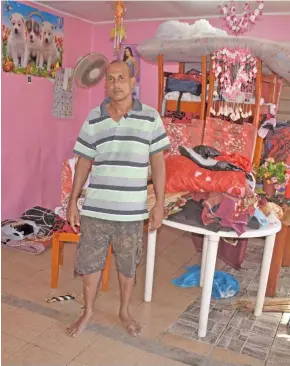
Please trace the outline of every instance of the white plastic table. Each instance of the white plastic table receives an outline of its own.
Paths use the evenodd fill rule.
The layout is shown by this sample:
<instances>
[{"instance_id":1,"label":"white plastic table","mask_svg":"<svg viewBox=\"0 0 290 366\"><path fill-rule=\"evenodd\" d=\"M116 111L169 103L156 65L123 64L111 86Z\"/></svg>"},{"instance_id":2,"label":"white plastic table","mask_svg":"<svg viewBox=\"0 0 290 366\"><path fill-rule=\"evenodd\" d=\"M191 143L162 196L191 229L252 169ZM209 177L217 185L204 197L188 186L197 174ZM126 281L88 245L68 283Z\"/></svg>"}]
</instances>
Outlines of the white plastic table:
<instances>
[{"instance_id":1,"label":"white plastic table","mask_svg":"<svg viewBox=\"0 0 290 366\"><path fill-rule=\"evenodd\" d=\"M163 225L175 228L187 232L204 235L202 257L200 284L202 288L201 306L200 310L198 334L199 337L206 337L208 320L213 281L219 241L221 237L226 238L256 238L265 237L265 243L260 276L259 285L254 313L255 316L260 316L262 312L266 290L270 267L275 240L276 235L281 229L281 225L280 221L274 224L261 228L257 230L249 229L239 237L234 231L226 232L225 231L213 232L199 227L183 224L168 220L164 220ZM146 268L145 285L144 302L151 302L152 296L154 273L157 231L148 233L147 257Z\"/></svg>"}]
</instances>

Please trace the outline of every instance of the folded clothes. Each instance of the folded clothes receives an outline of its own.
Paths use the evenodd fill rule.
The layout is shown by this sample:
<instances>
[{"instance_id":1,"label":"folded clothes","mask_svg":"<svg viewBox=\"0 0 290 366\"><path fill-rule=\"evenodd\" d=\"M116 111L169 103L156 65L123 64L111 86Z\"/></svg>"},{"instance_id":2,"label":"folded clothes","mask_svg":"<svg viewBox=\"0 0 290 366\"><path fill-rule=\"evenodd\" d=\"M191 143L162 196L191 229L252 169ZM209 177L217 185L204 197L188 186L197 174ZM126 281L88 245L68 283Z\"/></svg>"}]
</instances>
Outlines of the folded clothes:
<instances>
[{"instance_id":1,"label":"folded clothes","mask_svg":"<svg viewBox=\"0 0 290 366\"><path fill-rule=\"evenodd\" d=\"M200 200L196 201L192 199L188 199L181 212L171 215L169 220L206 229L214 232L223 231L230 231L235 230L239 236L244 232L245 232L247 227L255 229L259 229L261 226L258 219L254 217L257 201L256 196L246 197L241 199L225 194L215 193L211 193L206 200Z\"/></svg>"}]
</instances>

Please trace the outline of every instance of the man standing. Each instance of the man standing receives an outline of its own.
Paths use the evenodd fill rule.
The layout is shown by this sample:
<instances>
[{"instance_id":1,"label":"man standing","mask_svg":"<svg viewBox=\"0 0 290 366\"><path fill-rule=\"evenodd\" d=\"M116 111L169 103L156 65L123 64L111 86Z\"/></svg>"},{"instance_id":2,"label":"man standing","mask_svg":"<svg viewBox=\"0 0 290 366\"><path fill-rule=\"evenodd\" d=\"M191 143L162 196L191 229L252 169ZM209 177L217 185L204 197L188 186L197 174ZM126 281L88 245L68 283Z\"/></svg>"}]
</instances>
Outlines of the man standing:
<instances>
[{"instance_id":1,"label":"man standing","mask_svg":"<svg viewBox=\"0 0 290 366\"><path fill-rule=\"evenodd\" d=\"M159 228L162 224L164 209L165 167L163 151L169 147L169 142L161 119L157 111L131 98L135 80L130 74L130 69L126 63L121 61L113 61L108 67L106 73L106 90L109 97L98 107L91 111L81 130L73 152L79 156L75 172L72 192L68 209L68 220L74 231L80 226L81 235L77 250L75 272L83 277L84 305L84 314L67 330L70 336L75 337L84 330L91 319L98 286L105 263L110 243L112 244L117 266L120 288L120 304L119 317L129 333L134 336L140 333L142 327L130 316L129 305L134 283L136 267L140 260L142 249L143 223L148 216L146 208L148 167L150 159L152 176L156 198L156 203L150 214L149 221L149 229L153 231ZM91 169L90 181L80 219L77 207L77 201L89 174Z\"/></svg>"}]
</instances>

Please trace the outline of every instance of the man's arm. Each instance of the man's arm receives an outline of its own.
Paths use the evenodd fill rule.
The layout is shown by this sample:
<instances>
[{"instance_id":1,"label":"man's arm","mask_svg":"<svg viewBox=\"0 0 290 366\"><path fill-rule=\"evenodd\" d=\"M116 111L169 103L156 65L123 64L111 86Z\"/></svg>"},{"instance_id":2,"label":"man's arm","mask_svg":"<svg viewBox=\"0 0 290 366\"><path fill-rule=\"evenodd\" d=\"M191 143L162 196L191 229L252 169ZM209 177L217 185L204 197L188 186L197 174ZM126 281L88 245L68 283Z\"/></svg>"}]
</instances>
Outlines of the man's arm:
<instances>
[{"instance_id":1,"label":"man's arm","mask_svg":"<svg viewBox=\"0 0 290 366\"><path fill-rule=\"evenodd\" d=\"M163 151L162 151L155 154L151 155L150 159L151 167L151 172L153 184L156 200L156 206L164 208L165 194L165 182L166 178L165 163Z\"/></svg>"},{"instance_id":2,"label":"man's arm","mask_svg":"<svg viewBox=\"0 0 290 366\"><path fill-rule=\"evenodd\" d=\"M96 150L92 143L89 120L87 119L83 125L80 132L74 148L74 154L78 155L79 157L77 164L76 164L74 177L72 190L68 207L67 214L67 218L74 232L77 232L77 229L80 225L80 216L79 211L77 205L77 201L81 194L84 185L87 179L91 169L92 164L96 155Z\"/></svg>"},{"instance_id":3,"label":"man's arm","mask_svg":"<svg viewBox=\"0 0 290 366\"><path fill-rule=\"evenodd\" d=\"M150 146L150 154L151 172L156 200L155 206L153 208L150 213L149 222L149 230L153 231L157 229L161 226L164 215L165 188L166 178L166 171L165 166L164 151L169 147L170 143L165 130L161 117L158 115L156 117L152 134L152 140Z\"/></svg>"},{"instance_id":4,"label":"man's arm","mask_svg":"<svg viewBox=\"0 0 290 366\"><path fill-rule=\"evenodd\" d=\"M92 164L92 160L86 158L82 156L80 156L76 165L71 195L70 200L76 203L78 198L80 197L83 187L85 183L86 182L90 172Z\"/></svg>"}]
</instances>

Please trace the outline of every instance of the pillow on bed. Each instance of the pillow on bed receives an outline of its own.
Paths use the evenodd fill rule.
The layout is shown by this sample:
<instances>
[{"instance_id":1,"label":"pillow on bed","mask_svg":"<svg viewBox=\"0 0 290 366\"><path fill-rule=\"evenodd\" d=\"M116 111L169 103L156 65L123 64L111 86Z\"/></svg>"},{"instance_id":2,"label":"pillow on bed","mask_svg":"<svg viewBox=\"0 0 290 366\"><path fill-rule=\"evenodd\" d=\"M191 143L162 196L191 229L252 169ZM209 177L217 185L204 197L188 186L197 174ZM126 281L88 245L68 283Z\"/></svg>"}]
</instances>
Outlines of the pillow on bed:
<instances>
[{"instance_id":1,"label":"pillow on bed","mask_svg":"<svg viewBox=\"0 0 290 366\"><path fill-rule=\"evenodd\" d=\"M167 157L166 161L166 192L213 192L228 193L235 196L245 196L246 181L246 177L243 172L225 171L211 171L207 169L203 169L188 158L183 156L172 155Z\"/></svg>"}]
</instances>

